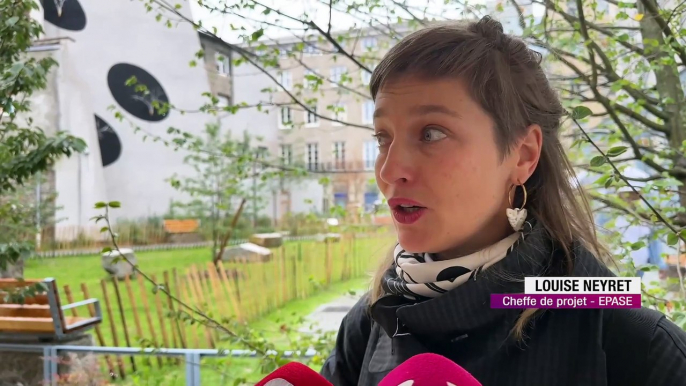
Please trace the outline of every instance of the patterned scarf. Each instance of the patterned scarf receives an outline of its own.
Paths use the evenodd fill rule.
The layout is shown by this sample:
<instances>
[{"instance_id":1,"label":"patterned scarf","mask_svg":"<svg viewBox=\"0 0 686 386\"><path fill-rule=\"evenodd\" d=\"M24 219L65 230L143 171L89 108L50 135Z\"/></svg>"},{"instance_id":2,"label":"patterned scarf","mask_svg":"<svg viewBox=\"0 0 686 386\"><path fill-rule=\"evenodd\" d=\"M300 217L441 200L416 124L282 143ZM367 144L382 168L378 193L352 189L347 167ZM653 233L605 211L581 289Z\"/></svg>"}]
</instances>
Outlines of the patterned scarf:
<instances>
[{"instance_id":1,"label":"patterned scarf","mask_svg":"<svg viewBox=\"0 0 686 386\"><path fill-rule=\"evenodd\" d=\"M532 229L532 222L526 221L522 230L511 235L488 247L469 255L445 261L436 261L431 253L415 253L407 252L400 244L396 245L394 252L394 261L391 267L386 271L382 285L386 293L401 295L413 300L418 300L422 298L434 298L470 280L476 280L481 272L509 255L528 235Z\"/></svg>"}]
</instances>

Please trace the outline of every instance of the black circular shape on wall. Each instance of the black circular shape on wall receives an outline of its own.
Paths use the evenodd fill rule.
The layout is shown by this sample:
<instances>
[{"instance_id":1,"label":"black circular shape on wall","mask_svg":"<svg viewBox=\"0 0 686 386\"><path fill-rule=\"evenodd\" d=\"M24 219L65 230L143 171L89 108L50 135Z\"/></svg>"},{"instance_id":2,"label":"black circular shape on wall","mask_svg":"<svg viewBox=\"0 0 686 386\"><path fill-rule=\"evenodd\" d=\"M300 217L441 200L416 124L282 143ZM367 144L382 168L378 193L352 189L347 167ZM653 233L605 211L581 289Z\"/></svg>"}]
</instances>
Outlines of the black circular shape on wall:
<instances>
[{"instance_id":1,"label":"black circular shape on wall","mask_svg":"<svg viewBox=\"0 0 686 386\"><path fill-rule=\"evenodd\" d=\"M169 102L168 97L160 83L149 73L143 69L134 65L126 63L118 63L111 67L107 76L108 86L116 102L125 110L132 115L140 119L148 121L155 122L165 119L168 113L160 114L159 109ZM137 83L127 85L127 81L135 76ZM154 106L152 101L158 101L160 105ZM145 86L146 90L136 89L141 86Z\"/></svg>"},{"instance_id":2,"label":"black circular shape on wall","mask_svg":"<svg viewBox=\"0 0 686 386\"><path fill-rule=\"evenodd\" d=\"M54 0L41 0L41 4L44 12L44 20L54 25L59 28L72 31L82 31L86 26L86 15L84 10L78 0L60 0L63 2L62 7L61 14L59 13Z\"/></svg>"},{"instance_id":3,"label":"black circular shape on wall","mask_svg":"<svg viewBox=\"0 0 686 386\"><path fill-rule=\"evenodd\" d=\"M122 150L122 145L120 140L113 128L97 115L94 114L99 143L101 157L103 168L115 162L120 157Z\"/></svg>"}]
</instances>

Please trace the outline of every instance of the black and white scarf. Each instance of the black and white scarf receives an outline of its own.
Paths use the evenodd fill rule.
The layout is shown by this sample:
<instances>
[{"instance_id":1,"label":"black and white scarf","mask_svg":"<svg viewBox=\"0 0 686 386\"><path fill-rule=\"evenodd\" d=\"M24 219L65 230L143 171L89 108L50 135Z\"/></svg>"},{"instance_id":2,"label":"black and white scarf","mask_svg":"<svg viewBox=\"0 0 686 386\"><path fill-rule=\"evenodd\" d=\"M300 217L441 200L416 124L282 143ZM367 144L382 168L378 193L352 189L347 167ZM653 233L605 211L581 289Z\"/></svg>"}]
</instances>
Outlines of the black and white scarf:
<instances>
[{"instance_id":1,"label":"black and white scarf","mask_svg":"<svg viewBox=\"0 0 686 386\"><path fill-rule=\"evenodd\" d=\"M530 232L532 227L530 222L526 222L521 231L516 232L494 244L472 254L454 259L441 261L436 261L431 253L416 253L408 252L398 243L395 248L393 265L386 272L382 283L385 292L397 295L401 295L414 300L421 298L431 298L436 297L470 280L476 280L481 272L504 258L513 251Z\"/></svg>"}]
</instances>

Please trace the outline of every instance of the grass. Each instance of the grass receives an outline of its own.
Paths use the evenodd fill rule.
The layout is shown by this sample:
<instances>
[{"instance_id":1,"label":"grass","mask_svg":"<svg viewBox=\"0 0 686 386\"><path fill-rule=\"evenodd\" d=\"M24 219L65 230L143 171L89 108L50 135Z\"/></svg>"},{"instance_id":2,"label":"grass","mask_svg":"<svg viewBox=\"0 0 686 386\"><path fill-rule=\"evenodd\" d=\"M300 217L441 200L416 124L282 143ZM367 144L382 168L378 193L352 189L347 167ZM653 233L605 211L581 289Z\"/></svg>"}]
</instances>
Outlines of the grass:
<instances>
[{"instance_id":1,"label":"grass","mask_svg":"<svg viewBox=\"0 0 686 386\"><path fill-rule=\"evenodd\" d=\"M225 269L241 273L239 280L220 281L219 286L188 268L197 267L204 272L210 259L210 249L179 250L142 252L135 254L140 269L160 282L164 280L164 272L168 273L172 291L187 303L219 318L236 317L234 309L239 309L244 320L254 321L292 300L303 300L318 294L321 289L339 282L366 275L388 244L386 238L376 236L331 244L327 247L324 243L312 241L287 242L282 249L274 249L274 258L269 263L226 263ZM102 267L100 257L92 255L26 261L25 278L38 278L53 277L61 288L61 294L67 303L66 293L71 292L74 302L85 298L80 286L86 285L89 297L99 298L103 311L103 323L98 327L103 340L97 344L112 346L140 346L142 338L154 341L158 347L181 347L180 337L174 344L174 340L178 335L178 326L168 317L169 305L164 295L155 296L151 283L135 281L118 283L118 294ZM185 326L185 347L212 348L212 342L208 340L203 328ZM78 311L80 316L85 316L86 308ZM103 290L103 279L107 295Z\"/></svg>"},{"instance_id":2,"label":"grass","mask_svg":"<svg viewBox=\"0 0 686 386\"><path fill-rule=\"evenodd\" d=\"M51 259L32 259L25 262L24 276L28 279L32 278L39 279L50 277L55 278L58 285L68 285L73 288L78 288L82 282L93 288L99 285L100 280L107 278L107 274L102 267L100 255L86 255L85 256L63 257ZM140 270L152 274L160 274L167 270L186 268L194 264L210 261L211 257L211 250L207 247L198 249L155 251L137 252L136 256Z\"/></svg>"},{"instance_id":3,"label":"grass","mask_svg":"<svg viewBox=\"0 0 686 386\"><path fill-rule=\"evenodd\" d=\"M290 337L280 329L284 325L296 330L301 318L311 313L319 306L346 294L350 290L364 290L368 280L368 274L382 255L390 241L384 235L326 244L313 241L287 242L281 250L275 250L274 259L267 263L227 263L224 268L240 270L242 278L219 288L208 280L193 281L189 268L198 265L205 267L210 258L210 249L156 251L135 253L141 270L161 281L165 272L176 271L184 289L195 286L197 293L183 296L185 301L210 313L215 317L234 316L229 305L231 288L239 287L242 292L238 305L246 318L249 331L260 334L257 338L272 342L280 349L292 349ZM87 285L90 297L99 298L103 308L103 323L98 327L105 342L95 344L141 347L144 342L138 339L154 340L159 347L181 347L170 339L175 321L168 317L167 299L153 294L148 283L141 292L136 281L131 282L133 296L129 296L125 283L119 283L120 300L116 298L111 281L105 281L108 297L104 297L100 282L107 278L98 255L26 261L25 278L55 278L59 286L69 286L75 302L82 299L81 284ZM208 384L232 384L235 379L245 377L254 380L260 380L259 360L250 358L208 358L202 361L205 366L202 372L203 381ZM139 374L133 374L127 357L122 359L127 369L126 385L183 385L185 380L183 366L171 365L162 368L143 366L143 358L136 358ZM210 348L203 328L187 325L183 329L188 347ZM129 345L125 342L123 321L129 334ZM161 338L162 329L166 329L168 339L164 343ZM216 347L229 348L226 342L216 342ZM140 335L136 331L137 323L142 326ZM212 369L211 363L216 364L220 371ZM148 304L142 304L143 296L147 298ZM111 312L105 304L108 298ZM193 332L198 342L192 342ZM148 326L148 314L152 323ZM134 323L136 315L140 322Z\"/></svg>"},{"instance_id":4,"label":"grass","mask_svg":"<svg viewBox=\"0 0 686 386\"><path fill-rule=\"evenodd\" d=\"M249 324L251 329L262 333L265 339L273 340L276 345L282 348L288 348L290 342L280 330L280 326L285 324L295 328L302 316L311 314L320 306L335 300L353 291L359 294L367 289L369 282L369 278L358 278L338 283L306 299L290 301L282 307ZM237 379L245 379L248 384L254 384L269 372L260 370L259 358L207 358L202 361L201 376L202 384L219 385L233 385ZM115 383L124 386L156 386L160 385L179 386L185 385L185 370L182 362L179 366L167 365L161 369L156 366L139 366L138 374L127 374L127 378ZM318 365L310 365L316 371L320 370ZM323 353L324 358L329 353ZM121 358L126 362L127 358Z\"/></svg>"}]
</instances>

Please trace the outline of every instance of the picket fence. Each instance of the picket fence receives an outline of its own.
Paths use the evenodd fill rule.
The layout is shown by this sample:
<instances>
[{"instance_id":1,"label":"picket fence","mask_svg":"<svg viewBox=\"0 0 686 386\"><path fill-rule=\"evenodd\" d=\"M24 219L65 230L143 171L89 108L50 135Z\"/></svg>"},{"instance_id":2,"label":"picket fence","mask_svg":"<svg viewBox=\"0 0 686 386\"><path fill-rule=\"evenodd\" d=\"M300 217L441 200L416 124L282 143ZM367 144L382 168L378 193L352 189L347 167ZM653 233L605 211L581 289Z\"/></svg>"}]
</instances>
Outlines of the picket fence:
<instances>
[{"instance_id":1,"label":"picket fence","mask_svg":"<svg viewBox=\"0 0 686 386\"><path fill-rule=\"evenodd\" d=\"M156 284L163 285L174 297L218 321L229 319L247 324L293 300L307 298L332 284L367 275L387 248L390 240L388 234L346 235L338 242L309 240L285 244L273 251L272 260L246 263L221 262L215 267L213 263L197 264L185 269L175 269L149 276ZM134 278L101 280L99 288L92 289L81 283L80 291L84 299L97 296L103 305L103 322L93 330L99 346L214 349L225 344L218 329L199 323L193 323L178 317L180 311L192 312L186 310L156 287L139 275ZM151 358L103 357L103 364L107 371L122 379L142 366L150 366ZM74 289L67 285L60 290L70 303L78 300ZM157 366L173 365L178 359L168 358L166 365L161 357L156 357ZM78 316L76 310L72 310L73 315Z\"/></svg>"}]
</instances>

